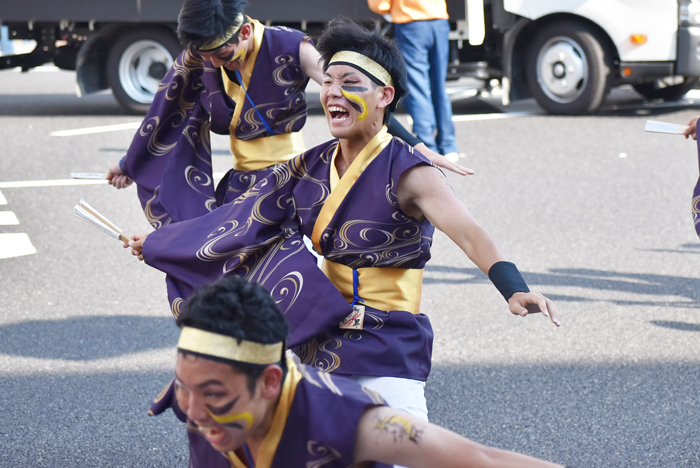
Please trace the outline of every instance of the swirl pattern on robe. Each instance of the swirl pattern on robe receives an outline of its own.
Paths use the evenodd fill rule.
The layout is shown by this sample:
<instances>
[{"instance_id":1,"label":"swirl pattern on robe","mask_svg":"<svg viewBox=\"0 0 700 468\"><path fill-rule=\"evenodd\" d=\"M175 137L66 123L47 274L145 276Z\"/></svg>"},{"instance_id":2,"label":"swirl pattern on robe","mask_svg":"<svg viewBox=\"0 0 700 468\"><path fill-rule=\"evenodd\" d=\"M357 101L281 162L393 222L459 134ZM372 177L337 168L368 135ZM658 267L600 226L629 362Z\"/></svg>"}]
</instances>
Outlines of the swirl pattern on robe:
<instances>
[{"instance_id":1,"label":"swirl pattern on robe","mask_svg":"<svg viewBox=\"0 0 700 468\"><path fill-rule=\"evenodd\" d=\"M233 274L257 281L273 293L290 324L289 348L294 348L303 361L331 372L356 375L391 375L425 381L429 372L432 332L427 316L403 310L381 310L365 307L365 329L347 334L338 325L351 311L349 301L316 265L316 259L303 245L302 234L310 238L320 231L318 246L327 260L354 268L386 268L421 269L430 257L430 245L434 228L427 221L419 222L408 217L393 203L396 183L407 169L420 164L430 164L423 156L409 154L401 143L392 140L372 161L346 192L330 192L331 157L339 143L332 141L310 150L279 166L236 199L197 219L169 224L151 234L145 243L143 253L147 263L168 273L170 298L186 297L197 287L223 276ZM324 211L323 222L318 218L325 206L333 206L332 211ZM291 221L299 229L286 229ZM360 279L360 298L364 288Z\"/></svg>"},{"instance_id":2,"label":"swirl pattern on robe","mask_svg":"<svg viewBox=\"0 0 700 468\"><path fill-rule=\"evenodd\" d=\"M321 468L330 464L336 460L340 459L341 457L340 453L330 447L325 446L315 441L309 441L307 447L309 454L315 457L321 457L314 461L306 462L306 468Z\"/></svg>"},{"instance_id":3,"label":"swirl pattern on robe","mask_svg":"<svg viewBox=\"0 0 700 468\"><path fill-rule=\"evenodd\" d=\"M210 115L201 103L208 102L207 95L217 89L204 83L205 64L199 55L186 50L179 55L160 85L144 122L134 137L126 156L121 163L122 170L136 182L140 199L148 220L157 229L171 223L194 218L209 212L215 206L214 188L212 183L211 154L209 137Z\"/></svg>"}]
</instances>

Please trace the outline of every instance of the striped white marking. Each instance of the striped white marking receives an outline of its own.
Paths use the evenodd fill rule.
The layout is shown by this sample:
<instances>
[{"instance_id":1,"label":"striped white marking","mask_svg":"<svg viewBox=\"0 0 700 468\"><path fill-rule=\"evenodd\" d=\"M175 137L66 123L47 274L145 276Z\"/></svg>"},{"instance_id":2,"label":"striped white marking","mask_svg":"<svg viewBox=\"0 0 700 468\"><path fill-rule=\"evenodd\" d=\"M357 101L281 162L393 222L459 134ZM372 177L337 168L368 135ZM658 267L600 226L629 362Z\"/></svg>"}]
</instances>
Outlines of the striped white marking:
<instances>
[{"instance_id":1,"label":"striped white marking","mask_svg":"<svg viewBox=\"0 0 700 468\"><path fill-rule=\"evenodd\" d=\"M19 221L14 212L10 211L0 211L0 225L19 225Z\"/></svg>"},{"instance_id":2,"label":"striped white marking","mask_svg":"<svg viewBox=\"0 0 700 468\"><path fill-rule=\"evenodd\" d=\"M0 205L5 205L7 204L7 200L6 199L3 195L1 191L0 193Z\"/></svg>"},{"instance_id":3,"label":"striped white marking","mask_svg":"<svg viewBox=\"0 0 700 468\"><path fill-rule=\"evenodd\" d=\"M36 250L32 244L27 234L23 233L2 233L0 236L0 259L11 258L21 256L36 254Z\"/></svg>"},{"instance_id":4,"label":"striped white marking","mask_svg":"<svg viewBox=\"0 0 700 468\"><path fill-rule=\"evenodd\" d=\"M140 120L139 122L132 122L128 123L103 126L82 128L69 130L56 131L48 133L51 136L64 137L111 132L117 131L138 129L142 123Z\"/></svg>"}]
</instances>

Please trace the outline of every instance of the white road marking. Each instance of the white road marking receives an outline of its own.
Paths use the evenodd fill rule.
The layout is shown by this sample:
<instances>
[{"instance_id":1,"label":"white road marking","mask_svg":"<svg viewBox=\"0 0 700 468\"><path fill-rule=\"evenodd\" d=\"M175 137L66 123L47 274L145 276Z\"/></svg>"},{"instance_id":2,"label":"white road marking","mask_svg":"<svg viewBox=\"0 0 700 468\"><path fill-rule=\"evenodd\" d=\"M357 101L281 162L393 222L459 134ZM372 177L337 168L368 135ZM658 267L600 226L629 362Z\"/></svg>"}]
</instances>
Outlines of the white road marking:
<instances>
[{"instance_id":1,"label":"white road marking","mask_svg":"<svg viewBox=\"0 0 700 468\"><path fill-rule=\"evenodd\" d=\"M493 120L505 119L530 116L540 115L536 112L514 112L510 113L495 113L485 114L463 115L459 115L453 116L452 120L456 122L474 121Z\"/></svg>"},{"instance_id":2,"label":"white road marking","mask_svg":"<svg viewBox=\"0 0 700 468\"><path fill-rule=\"evenodd\" d=\"M0 205L5 205L7 204L7 200L6 199L3 195L1 191L0 193Z\"/></svg>"},{"instance_id":3,"label":"white road marking","mask_svg":"<svg viewBox=\"0 0 700 468\"><path fill-rule=\"evenodd\" d=\"M0 236L0 259L11 258L21 256L36 254L36 250L32 244L27 234L23 233L2 233Z\"/></svg>"},{"instance_id":4,"label":"white road marking","mask_svg":"<svg viewBox=\"0 0 700 468\"><path fill-rule=\"evenodd\" d=\"M50 132L49 135L52 136L62 137L83 135L109 132L127 130L132 130L137 129L141 126L142 122L132 122L128 123L94 127L83 128Z\"/></svg>"},{"instance_id":5,"label":"white road marking","mask_svg":"<svg viewBox=\"0 0 700 468\"><path fill-rule=\"evenodd\" d=\"M19 225L19 221L14 212L10 211L0 211L0 225Z\"/></svg>"}]
</instances>

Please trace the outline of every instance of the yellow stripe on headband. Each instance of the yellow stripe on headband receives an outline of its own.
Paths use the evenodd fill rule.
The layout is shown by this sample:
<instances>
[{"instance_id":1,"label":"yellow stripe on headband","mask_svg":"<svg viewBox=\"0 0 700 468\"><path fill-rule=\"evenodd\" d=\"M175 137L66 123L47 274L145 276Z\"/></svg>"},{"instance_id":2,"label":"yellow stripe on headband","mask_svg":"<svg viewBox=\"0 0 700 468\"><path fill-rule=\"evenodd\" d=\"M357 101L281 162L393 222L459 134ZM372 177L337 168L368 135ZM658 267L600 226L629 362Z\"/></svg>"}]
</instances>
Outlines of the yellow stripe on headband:
<instances>
[{"instance_id":1,"label":"yellow stripe on headband","mask_svg":"<svg viewBox=\"0 0 700 468\"><path fill-rule=\"evenodd\" d=\"M208 52L217 49L228 42L240 29L243 23L244 18L242 13L239 13L236 18L234 23L223 35L197 49L202 52Z\"/></svg>"},{"instance_id":2,"label":"yellow stripe on headband","mask_svg":"<svg viewBox=\"0 0 700 468\"><path fill-rule=\"evenodd\" d=\"M183 327L178 344L178 349L214 357L245 363L267 365L279 362L283 357L283 351L284 343L262 344L244 340L239 343L235 338L190 327Z\"/></svg>"},{"instance_id":3,"label":"yellow stripe on headband","mask_svg":"<svg viewBox=\"0 0 700 468\"><path fill-rule=\"evenodd\" d=\"M346 50L335 53L329 62L329 66L337 62L342 62L354 65L354 66L378 79L385 86L393 86L393 81L388 71L378 63L371 59L359 53L353 51Z\"/></svg>"}]
</instances>

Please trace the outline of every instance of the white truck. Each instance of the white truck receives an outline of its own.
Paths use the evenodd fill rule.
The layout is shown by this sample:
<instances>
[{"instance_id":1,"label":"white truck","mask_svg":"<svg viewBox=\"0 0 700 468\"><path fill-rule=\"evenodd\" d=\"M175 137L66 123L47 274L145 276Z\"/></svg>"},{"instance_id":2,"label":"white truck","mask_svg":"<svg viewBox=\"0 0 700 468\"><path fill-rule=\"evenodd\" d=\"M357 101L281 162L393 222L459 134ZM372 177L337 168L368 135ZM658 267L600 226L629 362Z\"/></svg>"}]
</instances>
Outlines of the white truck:
<instances>
[{"instance_id":1,"label":"white truck","mask_svg":"<svg viewBox=\"0 0 700 468\"><path fill-rule=\"evenodd\" d=\"M447 0L452 26L449 77L472 76L490 83L497 79L503 88L505 102L533 96L547 112L555 114L586 114L595 112L612 86L630 84L646 98L672 100L680 97L697 84L700 76L700 0ZM133 112L144 112L179 47L175 33L176 19L182 0L65 0L26 0L0 3L0 23L7 25L12 39L35 39L38 47L30 54L0 57L0 69L18 67L26 70L51 61L61 68L77 70L78 90L84 95L110 87L122 106ZM267 24L281 24L318 34L330 18L341 14L364 23L383 19L369 11L366 0L250 0L248 14Z\"/></svg>"}]
</instances>

